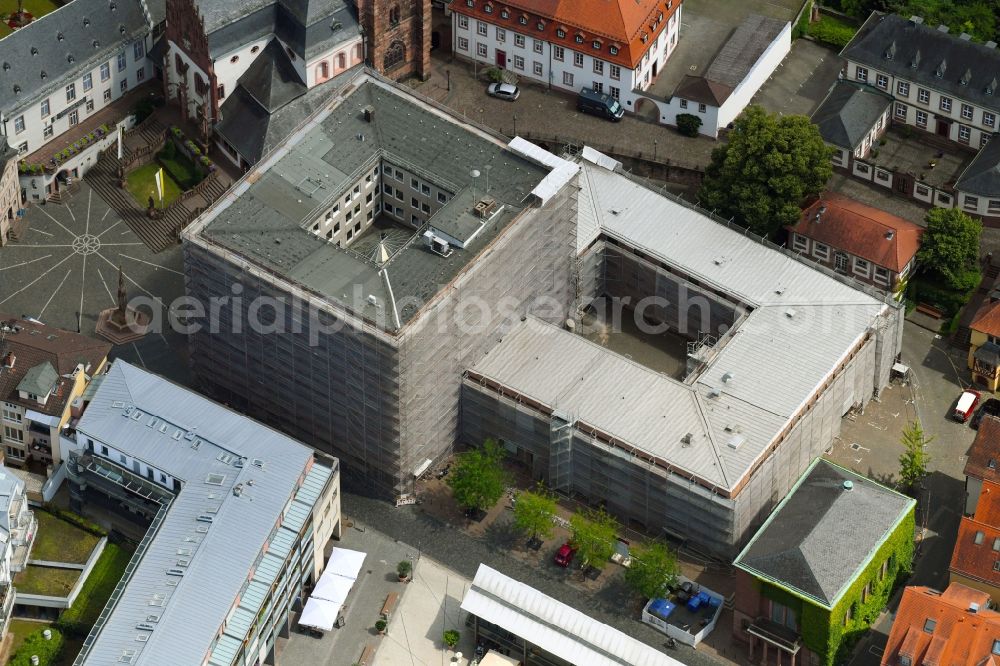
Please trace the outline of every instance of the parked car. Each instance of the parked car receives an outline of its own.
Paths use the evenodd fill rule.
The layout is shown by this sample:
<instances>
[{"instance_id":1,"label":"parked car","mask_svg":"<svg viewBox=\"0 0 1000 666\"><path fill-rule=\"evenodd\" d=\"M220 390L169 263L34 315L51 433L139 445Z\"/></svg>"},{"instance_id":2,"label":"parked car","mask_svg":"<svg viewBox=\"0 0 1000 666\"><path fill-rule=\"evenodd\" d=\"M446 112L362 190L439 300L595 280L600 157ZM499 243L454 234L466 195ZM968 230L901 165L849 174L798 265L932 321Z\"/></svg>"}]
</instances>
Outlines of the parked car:
<instances>
[{"instance_id":1,"label":"parked car","mask_svg":"<svg viewBox=\"0 0 1000 666\"><path fill-rule=\"evenodd\" d=\"M565 568L569 566L576 552L576 549L572 547L570 543L567 542L562 545L555 554L554 559L555 564L561 567Z\"/></svg>"},{"instance_id":2,"label":"parked car","mask_svg":"<svg viewBox=\"0 0 1000 666\"><path fill-rule=\"evenodd\" d=\"M972 390L965 390L961 395L957 401L953 415L954 419L962 423L967 422L975 410L980 400L980 392Z\"/></svg>"},{"instance_id":3,"label":"parked car","mask_svg":"<svg viewBox=\"0 0 1000 666\"><path fill-rule=\"evenodd\" d=\"M624 110L617 99L605 93L597 92L590 88L582 88L579 93L577 99L577 109L581 112L597 115L616 122L620 120L624 114Z\"/></svg>"},{"instance_id":4,"label":"parked car","mask_svg":"<svg viewBox=\"0 0 1000 666\"><path fill-rule=\"evenodd\" d=\"M492 83L487 88L487 94L491 96L510 101L518 99L520 92L516 85L505 83Z\"/></svg>"},{"instance_id":5,"label":"parked car","mask_svg":"<svg viewBox=\"0 0 1000 666\"><path fill-rule=\"evenodd\" d=\"M985 401L973 417L969 425L977 431L984 417L988 415L1000 417L1000 399L992 398Z\"/></svg>"}]
</instances>

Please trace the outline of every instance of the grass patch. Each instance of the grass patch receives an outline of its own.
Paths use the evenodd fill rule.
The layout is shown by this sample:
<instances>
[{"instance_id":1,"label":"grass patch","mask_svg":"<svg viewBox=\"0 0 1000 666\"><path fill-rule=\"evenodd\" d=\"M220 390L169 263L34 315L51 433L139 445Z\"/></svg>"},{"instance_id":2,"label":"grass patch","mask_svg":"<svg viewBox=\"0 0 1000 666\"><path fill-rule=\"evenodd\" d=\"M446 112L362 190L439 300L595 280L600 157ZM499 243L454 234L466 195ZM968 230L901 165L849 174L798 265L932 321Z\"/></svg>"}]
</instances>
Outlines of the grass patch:
<instances>
[{"instance_id":1,"label":"grass patch","mask_svg":"<svg viewBox=\"0 0 1000 666\"><path fill-rule=\"evenodd\" d=\"M64 597L68 596L73 587L79 578L81 571L77 570L29 565L23 570L14 576L14 585L19 593Z\"/></svg>"},{"instance_id":2,"label":"grass patch","mask_svg":"<svg viewBox=\"0 0 1000 666\"><path fill-rule=\"evenodd\" d=\"M144 210L148 205L148 200L151 195L156 205L160 208L155 183L155 173L162 167L156 162L152 162L131 172L127 176L127 189ZM167 207L181 195L182 189L165 169L164 179L163 208Z\"/></svg>"},{"instance_id":3,"label":"grass patch","mask_svg":"<svg viewBox=\"0 0 1000 666\"><path fill-rule=\"evenodd\" d=\"M56 625L70 636L85 636L97 619L124 573L133 552L112 543L108 543L83 586L72 607L62 613Z\"/></svg>"},{"instance_id":4,"label":"grass patch","mask_svg":"<svg viewBox=\"0 0 1000 666\"><path fill-rule=\"evenodd\" d=\"M16 653L18 649L27 637L31 634L49 627L49 623L23 620L12 618L8 626L8 631L12 638L10 654Z\"/></svg>"},{"instance_id":5,"label":"grass patch","mask_svg":"<svg viewBox=\"0 0 1000 666\"><path fill-rule=\"evenodd\" d=\"M847 45L856 33L857 27L839 18L821 14L820 20L807 26L807 33L819 42L841 49Z\"/></svg>"},{"instance_id":6,"label":"grass patch","mask_svg":"<svg viewBox=\"0 0 1000 666\"><path fill-rule=\"evenodd\" d=\"M45 511L36 511L36 517L38 521L38 528L31 554L31 559L84 564L98 542L99 538Z\"/></svg>"}]
</instances>

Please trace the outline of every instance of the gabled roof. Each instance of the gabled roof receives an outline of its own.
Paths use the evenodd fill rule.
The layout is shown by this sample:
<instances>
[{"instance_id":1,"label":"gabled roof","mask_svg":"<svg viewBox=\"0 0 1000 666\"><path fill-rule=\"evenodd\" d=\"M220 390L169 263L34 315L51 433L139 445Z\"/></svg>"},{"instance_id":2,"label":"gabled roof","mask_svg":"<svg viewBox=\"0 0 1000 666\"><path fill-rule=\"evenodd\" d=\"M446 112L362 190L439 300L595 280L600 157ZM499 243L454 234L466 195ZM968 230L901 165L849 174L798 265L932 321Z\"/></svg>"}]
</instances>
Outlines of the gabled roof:
<instances>
[{"instance_id":1,"label":"gabled roof","mask_svg":"<svg viewBox=\"0 0 1000 666\"><path fill-rule=\"evenodd\" d=\"M985 523L973 518L963 517L960 524L949 569L952 572L991 585L1000 586L1000 572L996 568L1000 558L1000 527ZM980 498L979 507L983 504L984 499Z\"/></svg>"},{"instance_id":2,"label":"gabled roof","mask_svg":"<svg viewBox=\"0 0 1000 666\"><path fill-rule=\"evenodd\" d=\"M963 472L966 476L983 480L1000 483L1000 419L987 415L982 420L978 431L967 455L967 461Z\"/></svg>"},{"instance_id":3,"label":"gabled roof","mask_svg":"<svg viewBox=\"0 0 1000 666\"><path fill-rule=\"evenodd\" d=\"M813 123L819 126L820 133L825 142L853 151L862 141L892 102L892 97L870 86L850 81L838 81L812 116Z\"/></svg>"},{"instance_id":4,"label":"gabled roof","mask_svg":"<svg viewBox=\"0 0 1000 666\"><path fill-rule=\"evenodd\" d=\"M953 583L942 593L927 587L910 586L904 589L881 661L882 666L894 666L900 663L900 655L909 656L912 666L990 666L997 662L998 650L995 646L1000 637L1000 614L987 608L989 594ZM970 610L974 604L977 610Z\"/></svg>"},{"instance_id":5,"label":"gabled roof","mask_svg":"<svg viewBox=\"0 0 1000 666\"><path fill-rule=\"evenodd\" d=\"M271 113L304 94L308 90L277 39L272 39L238 81L238 85L245 89L262 108Z\"/></svg>"},{"instance_id":6,"label":"gabled roof","mask_svg":"<svg viewBox=\"0 0 1000 666\"><path fill-rule=\"evenodd\" d=\"M981 148L976 156L959 177L955 186L956 190L975 195L996 198L1000 199L1000 140L998 140L998 134L994 133L986 145Z\"/></svg>"},{"instance_id":7,"label":"gabled roof","mask_svg":"<svg viewBox=\"0 0 1000 666\"><path fill-rule=\"evenodd\" d=\"M997 88L997 82L1000 77L1000 51L959 38L957 34L950 34L894 14L882 14L874 11L840 55L844 58L971 102L987 108L1000 111L1000 92Z\"/></svg>"},{"instance_id":8,"label":"gabled roof","mask_svg":"<svg viewBox=\"0 0 1000 666\"><path fill-rule=\"evenodd\" d=\"M17 386L17 390L42 397L47 396L56 386L59 376L56 370L48 360L43 362L30 368L24 375L24 376Z\"/></svg>"},{"instance_id":9,"label":"gabled roof","mask_svg":"<svg viewBox=\"0 0 1000 666\"><path fill-rule=\"evenodd\" d=\"M988 335L1000 336L1000 301L996 301L986 300L980 307L970 325L971 329L984 333Z\"/></svg>"},{"instance_id":10,"label":"gabled roof","mask_svg":"<svg viewBox=\"0 0 1000 666\"><path fill-rule=\"evenodd\" d=\"M146 34L149 30L140 0L74 0L0 40L0 98L4 111L9 114L64 87L65 83L81 76L84 71L94 68L97 63L111 58L122 49L126 41Z\"/></svg>"},{"instance_id":11,"label":"gabled roof","mask_svg":"<svg viewBox=\"0 0 1000 666\"><path fill-rule=\"evenodd\" d=\"M788 227L791 232L823 243L857 256L896 273L901 272L919 251L923 228L907 220L833 192L824 192L819 199L805 209L798 224Z\"/></svg>"},{"instance_id":12,"label":"gabled roof","mask_svg":"<svg viewBox=\"0 0 1000 666\"><path fill-rule=\"evenodd\" d=\"M680 662L620 631L596 620L582 612L544 594L526 584L509 577L481 563L473 581L463 599L461 608L522 638L546 652L555 655L567 663L591 666L680 666Z\"/></svg>"},{"instance_id":13,"label":"gabled roof","mask_svg":"<svg viewBox=\"0 0 1000 666\"><path fill-rule=\"evenodd\" d=\"M915 501L852 471L818 458L807 470L733 563L736 567L759 579L778 585L811 602L827 609L833 608L844 593L863 571L877 551L915 505Z\"/></svg>"},{"instance_id":14,"label":"gabled roof","mask_svg":"<svg viewBox=\"0 0 1000 666\"><path fill-rule=\"evenodd\" d=\"M692 75L685 75L674 91L672 96L690 100L700 103L718 107L730 96L734 88L728 85L709 80L705 77Z\"/></svg>"}]
</instances>

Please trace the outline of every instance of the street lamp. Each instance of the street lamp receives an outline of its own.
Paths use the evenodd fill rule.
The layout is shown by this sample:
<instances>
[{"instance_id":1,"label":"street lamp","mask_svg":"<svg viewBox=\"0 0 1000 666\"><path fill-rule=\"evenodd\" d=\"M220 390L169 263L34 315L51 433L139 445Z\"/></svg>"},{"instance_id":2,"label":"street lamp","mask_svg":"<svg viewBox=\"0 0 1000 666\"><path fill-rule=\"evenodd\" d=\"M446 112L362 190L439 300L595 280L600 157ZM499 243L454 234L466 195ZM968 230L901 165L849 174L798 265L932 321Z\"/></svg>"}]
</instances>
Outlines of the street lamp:
<instances>
[{"instance_id":1,"label":"street lamp","mask_svg":"<svg viewBox=\"0 0 1000 666\"><path fill-rule=\"evenodd\" d=\"M653 140L654 147L653 160L656 161L657 155L657 145L658 143L656 139Z\"/></svg>"},{"instance_id":2,"label":"street lamp","mask_svg":"<svg viewBox=\"0 0 1000 666\"><path fill-rule=\"evenodd\" d=\"M517 135L517 131L516 126L517 116L515 112L513 115L513 133L516 138Z\"/></svg>"}]
</instances>

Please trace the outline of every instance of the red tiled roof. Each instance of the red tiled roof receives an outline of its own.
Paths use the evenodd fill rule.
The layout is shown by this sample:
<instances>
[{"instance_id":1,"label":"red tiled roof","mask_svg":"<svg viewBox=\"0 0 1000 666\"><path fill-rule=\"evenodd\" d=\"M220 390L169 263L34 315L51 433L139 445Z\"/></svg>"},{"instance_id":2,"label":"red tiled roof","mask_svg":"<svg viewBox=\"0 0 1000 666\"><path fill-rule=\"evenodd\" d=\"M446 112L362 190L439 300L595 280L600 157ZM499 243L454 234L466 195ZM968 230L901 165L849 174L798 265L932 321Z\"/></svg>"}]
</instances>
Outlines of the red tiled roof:
<instances>
[{"instance_id":1,"label":"red tiled roof","mask_svg":"<svg viewBox=\"0 0 1000 666\"><path fill-rule=\"evenodd\" d=\"M1000 483L1000 420L989 416L984 417L968 454L967 462L963 474L975 478Z\"/></svg>"},{"instance_id":2,"label":"red tiled roof","mask_svg":"<svg viewBox=\"0 0 1000 666\"><path fill-rule=\"evenodd\" d=\"M849 198L832 192L824 192L818 200L804 210L802 217L796 225L789 227L790 231L841 250L898 273L908 264L918 251L923 228L912 222ZM826 208L816 223L815 218L821 206ZM887 237L892 231L892 239Z\"/></svg>"},{"instance_id":3,"label":"red tiled roof","mask_svg":"<svg viewBox=\"0 0 1000 666\"><path fill-rule=\"evenodd\" d=\"M950 566L952 572L993 585L1000 586L1000 573L994 569L995 564L1000 561L1000 528L984 523L972 518L964 517L961 522ZM981 496L979 506L984 503Z\"/></svg>"},{"instance_id":4,"label":"red tiled roof","mask_svg":"<svg viewBox=\"0 0 1000 666\"><path fill-rule=\"evenodd\" d=\"M970 326L974 330L984 333L988 335L1000 336L1000 301L991 302L990 300L986 300L980 307Z\"/></svg>"},{"instance_id":5,"label":"red tiled roof","mask_svg":"<svg viewBox=\"0 0 1000 666\"><path fill-rule=\"evenodd\" d=\"M539 38L583 53L598 54L601 59L634 69L659 35L666 27L670 18L681 4L681 0L513 0L473 0L473 7L461 0L457 0L450 5L453 11L535 38ZM601 41L600 52L593 48L593 40ZM617 55L612 55L609 49L612 45L618 49ZM557 33L560 28L566 33L561 39ZM522 15L528 19L525 25L519 21ZM578 34L582 36L582 43L575 42ZM509 14L507 20L501 16L504 10ZM539 20L544 27L538 29Z\"/></svg>"},{"instance_id":6,"label":"red tiled roof","mask_svg":"<svg viewBox=\"0 0 1000 666\"><path fill-rule=\"evenodd\" d=\"M50 415L61 415L65 409L72 382L64 376L72 373L79 363L90 367L89 372L94 373L111 350L111 344L76 333L0 314L0 323L12 324L17 330L2 335L3 339L0 343L0 358L6 359L10 353L14 358L14 368L9 368L0 363L0 400L20 404L38 412ZM55 392L44 405L31 401L20 400L16 387L31 368L46 362L50 363L60 375Z\"/></svg>"},{"instance_id":7,"label":"red tiled roof","mask_svg":"<svg viewBox=\"0 0 1000 666\"><path fill-rule=\"evenodd\" d=\"M974 517L976 521L1000 528L1000 483L984 479Z\"/></svg>"},{"instance_id":8,"label":"red tiled roof","mask_svg":"<svg viewBox=\"0 0 1000 666\"><path fill-rule=\"evenodd\" d=\"M900 654L909 656L913 666L983 666L984 662L993 659L993 642L1000 640L1000 613L987 609L988 594L953 582L943 594L926 587L908 587L904 590L881 662L882 666L897 666ZM969 610L972 604L979 604L976 611Z\"/></svg>"}]
</instances>

